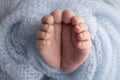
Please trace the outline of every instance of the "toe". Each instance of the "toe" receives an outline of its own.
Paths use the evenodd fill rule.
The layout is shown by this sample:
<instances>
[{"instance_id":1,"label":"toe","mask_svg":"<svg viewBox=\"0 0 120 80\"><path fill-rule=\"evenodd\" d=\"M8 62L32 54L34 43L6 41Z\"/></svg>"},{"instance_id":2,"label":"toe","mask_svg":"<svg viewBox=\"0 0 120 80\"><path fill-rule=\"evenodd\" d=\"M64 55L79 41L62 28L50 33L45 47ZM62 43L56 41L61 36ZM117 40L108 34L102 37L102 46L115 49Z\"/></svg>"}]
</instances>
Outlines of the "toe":
<instances>
[{"instance_id":1,"label":"toe","mask_svg":"<svg viewBox=\"0 0 120 80\"><path fill-rule=\"evenodd\" d=\"M79 41L84 40L88 40L90 37L90 35L88 31L86 31L79 33L77 36L77 40L81 40Z\"/></svg>"},{"instance_id":2,"label":"toe","mask_svg":"<svg viewBox=\"0 0 120 80\"><path fill-rule=\"evenodd\" d=\"M75 25L73 28L73 29L75 33L79 33L85 31L87 31L87 28L85 24L83 23L81 24Z\"/></svg>"},{"instance_id":3,"label":"toe","mask_svg":"<svg viewBox=\"0 0 120 80\"><path fill-rule=\"evenodd\" d=\"M51 24L55 23L54 22L54 19L52 15L47 15L42 18L42 23Z\"/></svg>"},{"instance_id":4,"label":"toe","mask_svg":"<svg viewBox=\"0 0 120 80\"><path fill-rule=\"evenodd\" d=\"M58 9L54 11L50 14L54 17L54 22L57 23L61 23L62 19L62 11Z\"/></svg>"},{"instance_id":5,"label":"toe","mask_svg":"<svg viewBox=\"0 0 120 80\"><path fill-rule=\"evenodd\" d=\"M37 35L37 39L39 39L44 40L49 39L50 36L49 33L42 31L38 31Z\"/></svg>"},{"instance_id":6,"label":"toe","mask_svg":"<svg viewBox=\"0 0 120 80\"><path fill-rule=\"evenodd\" d=\"M63 14L62 18L64 23L69 24L70 23L72 18L74 15L74 13L70 10L65 10L63 13Z\"/></svg>"},{"instance_id":7,"label":"toe","mask_svg":"<svg viewBox=\"0 0 120 80\"><path fill-rule=\"evenodd\" d=\"M48 33L52 32L53 30L53 25L47 24L41 24L40 29L40 31L44 31Z\"/></svg>"},{"instance_id":8,"label":"toe","mask_svg":"<svg viewBox=\"0 0 120 80\"><path fill-rule=\"evenodd\" d=\"M74 16L73 18L72 16L72 21L71 19L72 25L76 25L80 23L84 23L84 19L83 21L82 17L78 16Z\"/></svg>"},{"instance_id":9,"label":"toe","mask_svg":"<svg viewBox=\"0 0 120 80\"><path fill-rule=\"evenodd\" d=\"M90 40L87 40L83 41L79 41L77 44L77 48L82 50L85 49L90 49L91 47L91 41Z\"/></svg>"},{"instance_id":10,"label":"toe","mask_svg":"<svg viewBox=\"0 0 120 80\"><path fill-rule=\"evenodd\" d=\"M40 40L42 39L38 40L37 39L36 44L38 51L42 51L40 50L44 48L48 45L50 45L50 41L48 40Z\"/></svg>"}]
</instances>

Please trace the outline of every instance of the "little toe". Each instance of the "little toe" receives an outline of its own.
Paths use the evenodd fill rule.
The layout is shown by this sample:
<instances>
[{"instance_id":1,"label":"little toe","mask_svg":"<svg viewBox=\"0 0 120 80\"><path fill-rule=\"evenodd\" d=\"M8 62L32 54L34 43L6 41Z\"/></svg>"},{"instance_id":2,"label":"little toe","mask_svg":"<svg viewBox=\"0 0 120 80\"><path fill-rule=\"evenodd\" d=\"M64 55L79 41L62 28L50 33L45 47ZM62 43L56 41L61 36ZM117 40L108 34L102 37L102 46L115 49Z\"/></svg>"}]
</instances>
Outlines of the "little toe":
<instances>
[{"instance_id":1,"label":"little toe","mask_svg":"<svg viewBox=\"0 0 120 80\"><path fill-rule=\"evenodd\" d=\"M76 25L82 23L84 23L84 21L82 17L78 16L74 16L73 18L72 16L72 21L71 19L72 25Z\"/></svg>"},{"instance_id":2,"label":"little toe","mask_svg":"<svg viewBox=\"0 0 120 80\"><path fill-rule=\"evenodd\" d=\"M85 31L87 31L87 28L85 24L83 23L79 23L79 24L74 26L73 29L75 33L79 33Z\"/></svg>"},{"instance_id":3,"label":"little toe","mask_svg":"<svg viewBox=\"0 0 120 80\"><path fill-rule=\"evenodd\" d=\"M72 18L74 15L74 13L70 10L65 10L63 13L63 14L62 18L64 23L69 24L70 23Z\"/></svg>"},{"instance_id":4,"label":"little toe","mask_svg":"<svg viewBox=\"0 0 120 80\"><path fill-rule=\"evenodd\" d=\"M86 40L90 39L90 35L88 31L83 31L85 32L78 33L77 38L77 40L83 41L81 40Z\"/></svg>"},{"instance_id":5,"label":"little toe","mask_svg":"<svg viewBox=\"0 0 120 80\"><path fill-rule=\"evenodd\" d=\"M54 19L52 15L47 15L42 18L42 23L49 24L53 24L54 23Z\"/></svg>"},{"instance_id":6,"label":"little toe","mask_svg":"<svg viewBox=\"0 0 120 80\"><path fill-rule=\"evenodd\" d=\"M58 9L54 11L50 14L54 17L54 22L57 23L61 23L62 19L62 11Z\"/></svg>"}]
</instances>

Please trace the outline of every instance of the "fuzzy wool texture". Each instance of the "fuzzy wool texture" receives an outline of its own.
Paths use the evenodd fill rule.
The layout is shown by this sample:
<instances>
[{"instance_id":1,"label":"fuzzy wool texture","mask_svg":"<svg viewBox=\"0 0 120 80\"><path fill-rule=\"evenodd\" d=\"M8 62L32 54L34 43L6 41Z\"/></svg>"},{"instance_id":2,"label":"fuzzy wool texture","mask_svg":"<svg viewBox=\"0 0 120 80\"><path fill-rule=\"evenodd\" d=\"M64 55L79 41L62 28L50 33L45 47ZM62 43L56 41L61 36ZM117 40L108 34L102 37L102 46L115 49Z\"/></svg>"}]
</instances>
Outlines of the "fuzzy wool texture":
<instances>
[{"instance_id":1,"label":"fuzzy wool texture","mask_svg":"<svg viewBox=\"0 0 120 80\"><path fill-rule=\"evenodd\" d=\"M0 80L119 80L120 78L120 24L120 0L0 0ZM90 33L91 34L92 46L89 56L86 61L73 72L71 73L65 73L64 71L60 70L56 70L48 66L42 59L38 52L37 52L35 40L36 40L36 33L38 30L40 24L41 18L45 15L56 9L62 9L60 10L68 9L72 10L77 15L83 17Z\"/></svg>"}]
</instances>

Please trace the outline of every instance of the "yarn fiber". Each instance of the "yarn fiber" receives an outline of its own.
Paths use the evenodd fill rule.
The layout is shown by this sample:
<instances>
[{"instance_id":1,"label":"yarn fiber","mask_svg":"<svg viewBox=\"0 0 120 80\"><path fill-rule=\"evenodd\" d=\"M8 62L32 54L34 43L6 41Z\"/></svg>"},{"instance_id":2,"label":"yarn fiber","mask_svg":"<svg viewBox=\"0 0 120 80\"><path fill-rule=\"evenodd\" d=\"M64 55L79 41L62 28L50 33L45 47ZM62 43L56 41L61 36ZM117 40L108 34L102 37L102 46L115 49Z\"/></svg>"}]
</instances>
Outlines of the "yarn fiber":
<instances>
[{"instance_id":1,"label":"yarn fiber","mask_svg":"<svg viewBox=\"0 0 120 80\"><path fill-rule=\"evenodd\" d=\"M120 0L0 0L0 80L119 80L120 78L120 24ZM85 62L77 69L74 72L70 73L64 73L66 72L60 70L56 70L48 66L42 59L38 52L37 52L35 40L36 40L36 33L38 30L41 20L41 18L45 15L56 9L60 9L63 10L68 9L72 10L76 15L83 17L90 33L91 34L92 46L89 56Z\"/></svg>"}]
</instances>

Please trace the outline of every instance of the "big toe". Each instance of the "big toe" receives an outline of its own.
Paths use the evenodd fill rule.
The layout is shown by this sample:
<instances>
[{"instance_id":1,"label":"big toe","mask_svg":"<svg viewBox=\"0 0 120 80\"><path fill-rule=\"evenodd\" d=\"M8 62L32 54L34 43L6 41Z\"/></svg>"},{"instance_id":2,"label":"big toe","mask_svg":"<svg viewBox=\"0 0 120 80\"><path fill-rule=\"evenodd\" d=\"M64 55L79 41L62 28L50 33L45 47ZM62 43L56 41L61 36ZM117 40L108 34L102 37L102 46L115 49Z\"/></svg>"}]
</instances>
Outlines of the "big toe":
<instances>
[{"instance_id":1,"label":"big toe","mask_svg":"<svg viewBox=\"0 0 120 80\"><path fill-rule=\"evenodd\" d=\"M54 11L50 14L54 17L54 22L57 23L61 23L62 19L62 11L58 9Z\"/></svg>"},{"instance_id":2,"label":"big toe","mask_svg":"<svg viewBox=\"0 0 120 80\"><path fill-rule=\"evenodd\" d=\"M67 24L71 23L71 20L74 15L74 13L70 10L65 10L64 9L62 18L64 23Z\"/></svg>"}]
</instances>

